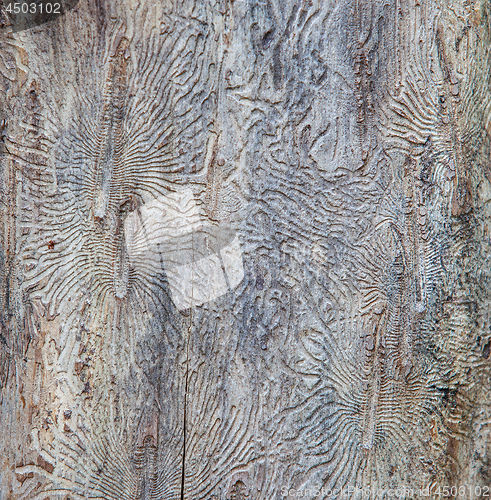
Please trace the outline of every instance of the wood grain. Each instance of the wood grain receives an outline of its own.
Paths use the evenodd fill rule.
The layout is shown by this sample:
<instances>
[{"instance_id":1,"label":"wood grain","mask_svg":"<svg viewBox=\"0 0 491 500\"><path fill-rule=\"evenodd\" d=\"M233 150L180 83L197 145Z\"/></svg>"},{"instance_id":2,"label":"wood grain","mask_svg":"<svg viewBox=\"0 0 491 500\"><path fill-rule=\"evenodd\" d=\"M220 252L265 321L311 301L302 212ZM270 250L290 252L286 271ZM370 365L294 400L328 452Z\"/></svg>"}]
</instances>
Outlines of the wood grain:
<instances>
[{"instance_id":1,"label":"wood grain","mask_svg":"<svg viewBox=\"0 0 491 500\"><path fill-rule=\"evenodd\" d=\"M0 27L1 218L0 499L205 499L368 498L360 489L411 488L415 498L425 498L420 489L453 486L467 486L466 499L482 498L476 487L491 486L489 421L491 417L490 381L491 179L491 7L486 0L398 0L394 2L346 0L229 0L148 2L87 0L57 20L20 32ZM212 290L204 262L216 253L216 272L224 271L225 285ZM226 263L220 251L235 238L237 264ZM190 297L176 301L177 280L189 281ZM170 236L180 224L188 230L176 244ZM192 196L192 211L180 205L180 196Z\"/></svg>"}]
</instances>

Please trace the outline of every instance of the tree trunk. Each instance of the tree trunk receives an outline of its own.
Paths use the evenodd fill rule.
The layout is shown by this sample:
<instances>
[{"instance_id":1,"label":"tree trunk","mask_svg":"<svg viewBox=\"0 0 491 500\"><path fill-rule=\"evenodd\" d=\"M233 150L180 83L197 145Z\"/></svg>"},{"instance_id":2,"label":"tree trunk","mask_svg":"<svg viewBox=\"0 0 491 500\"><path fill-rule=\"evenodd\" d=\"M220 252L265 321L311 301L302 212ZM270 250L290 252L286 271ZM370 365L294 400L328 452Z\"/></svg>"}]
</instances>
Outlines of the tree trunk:
<instances>
[{"instance_id":1,"label":"tree trunk","mask_svg":"<svg viewBox=\"0 0 491 500\"><path fill-rule=\"evenodd\" d=\"M491 6L487 0L336 0L144 0L82 0L71 10L49 22L16 32L4 17L0 35L1 134L1 204L0 499L185 499L194 500L372 498L443 498L446 492L465 499L485 498L491 494L491 370L491 203Z\"/></svg>"}]
</instances>

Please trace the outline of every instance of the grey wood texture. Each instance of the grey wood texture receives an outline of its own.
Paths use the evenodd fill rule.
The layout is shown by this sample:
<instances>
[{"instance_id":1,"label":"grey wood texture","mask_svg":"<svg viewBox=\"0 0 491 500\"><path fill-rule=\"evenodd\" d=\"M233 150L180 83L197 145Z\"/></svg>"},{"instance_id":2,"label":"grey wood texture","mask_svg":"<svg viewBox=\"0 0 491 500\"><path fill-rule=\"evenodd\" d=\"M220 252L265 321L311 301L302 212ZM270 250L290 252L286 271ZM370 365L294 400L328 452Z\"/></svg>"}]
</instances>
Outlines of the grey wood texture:
<instances>
[{"instance_id":1,"label":"grey wood texture","mask_svg":"<svg viewBox=\"0 0 491 500\"><path fill-rule=\"evenodd\" d=\"M1 191L0 499L225 500L307 498L397 498L395 493L365 495L360 489L414 488L412 498L439 497L435 492L442 486L468 486L465 498L481 498L491 485L490 299L491 289L490 217L491 213L491 4L486 0L162 0L81 0L76 8L53 22L13 34L7 26L0 29ZM199 213L204 229L184 214L194 240L168 238L167 212ZM233 236L241 249L226 261ZM186 282L196 295L190 298L178 287ZM194 254L212 248L193 268Z\"/></svg>"}]
</instances>

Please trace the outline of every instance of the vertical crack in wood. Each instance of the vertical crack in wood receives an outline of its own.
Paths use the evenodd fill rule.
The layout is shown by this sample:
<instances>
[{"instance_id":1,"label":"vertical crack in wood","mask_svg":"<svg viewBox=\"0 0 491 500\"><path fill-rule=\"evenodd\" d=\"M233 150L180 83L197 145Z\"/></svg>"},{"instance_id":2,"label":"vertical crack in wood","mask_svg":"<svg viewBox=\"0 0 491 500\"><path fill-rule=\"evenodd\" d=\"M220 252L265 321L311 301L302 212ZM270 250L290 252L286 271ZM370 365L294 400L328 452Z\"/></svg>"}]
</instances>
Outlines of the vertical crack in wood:
<instances>
[{"instance_id":1,"label":"vertical crack in wood","mask_svg":"<svg viewBox=\"0 0 491 500\"><path fill-rule=\"evenodd\" d=\"M187 434L187 414L188 392L189 361L189 347L191 336L192 321L190 317L190 325L188 330L188 334L186 350L186 360L185 383L184 399L183 416L183 442L182 465L182 470L180 498L181 500L185 500L185 483L186 473L185 469L186 463L186 450L187 442L186 444ZM190 314L192 318L192 308Z\"/></svg>"}]
</instances>

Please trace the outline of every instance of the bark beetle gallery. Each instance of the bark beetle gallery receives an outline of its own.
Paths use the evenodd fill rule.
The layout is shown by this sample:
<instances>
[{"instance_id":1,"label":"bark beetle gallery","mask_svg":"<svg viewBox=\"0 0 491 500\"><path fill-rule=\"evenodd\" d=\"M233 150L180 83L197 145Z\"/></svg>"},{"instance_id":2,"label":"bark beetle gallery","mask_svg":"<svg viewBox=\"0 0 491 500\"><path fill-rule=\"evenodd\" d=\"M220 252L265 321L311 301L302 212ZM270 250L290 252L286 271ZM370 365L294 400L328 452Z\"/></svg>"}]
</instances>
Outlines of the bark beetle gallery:
<instances>
[{"instance_id":1,"label":"bark beetle gallery","mask_svg":"<svg viewBox=\"0 0 491 500\"><path fill-rule=\"evenodd\" d=\"M0 271L0 499L186 499L195 500L367 498L487 498L491 484L491 393L490 389L491 291L491 6L488 0L183 0L84 0L55 20L17 31L3 10L0 22L1 224Z\"/></svg>"}]
</instances>

